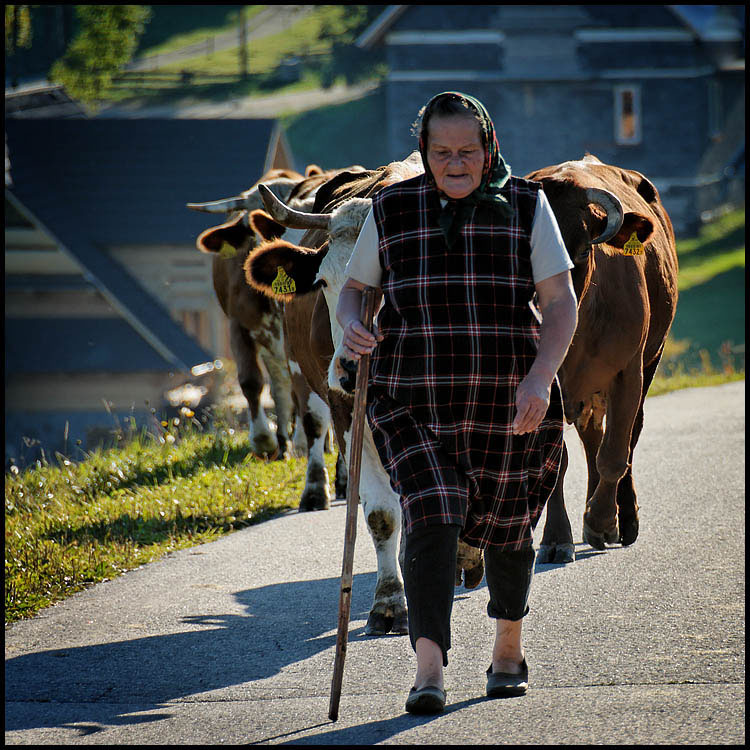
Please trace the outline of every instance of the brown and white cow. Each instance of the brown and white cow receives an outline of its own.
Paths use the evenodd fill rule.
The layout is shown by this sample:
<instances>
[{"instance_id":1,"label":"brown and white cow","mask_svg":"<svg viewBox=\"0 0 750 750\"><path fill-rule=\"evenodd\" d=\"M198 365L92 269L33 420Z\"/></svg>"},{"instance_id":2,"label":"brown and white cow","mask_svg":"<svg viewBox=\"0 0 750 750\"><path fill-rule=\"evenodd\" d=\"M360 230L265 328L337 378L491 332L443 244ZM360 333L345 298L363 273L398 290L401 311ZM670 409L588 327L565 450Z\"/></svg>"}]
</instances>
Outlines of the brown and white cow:
<instances>
[{"instance_id":1,"label":"brown and white cow","mask_svg":"<svg viewBox=\"0 0 750 750\"><path fill-rule=\"evenodd\" d=\"M585 448L588 468L587 502L583 520L583 540L599 551L609 544L632 545L639 532L638 506L632 475L633 453L643 426L643 403L661 357L676 310L678 264L672 225L655 187L642 173L605 164L588 153L581 161L571 161L532 172L526 178L541 182L557 219L564 240L575 266L572 274L579 305L577 330L559 373L567 422L573 422ZM565 453L557 485L548 505L547 519L538 559L542 562L567 562L573 560L573 540L563 498L563 481L568 458Z\"/></svg>"},{"instance_id":2,"label":"brown and white cow","mask_svg":"<svg viewBox=\"0 0 750 750\"><path fill-rule=\"evenodd\" d=\"M250 412L249 428L251 449L258 455L289 455L289 427L292 417L293 390L284 345L282 326L283 304L258 292L246 284L243 267L248 254L260 239L284 234L286 228L260 216L255 227L249 221L250 212L262 206L256 185L236 197L205 203L186 204L195 210L228 215L228 220L201 233L196 242L198 250L213 255L212 273L214 289L221 308L230 321L230 345L237 367L238 380ZM311 208L315 190L332 175L311 164L305 176L288 170L271 170L260 179L279 197L301 208ZM269 378L269 387L277 412L277 427L275 435L260 400L265 381L261 359ZM303 431L297 429L294 436L294 445L298 453L305 451ZM296 190L303 181L305 190ZM297 419L298 428L302 420Z\"/></svg>"},{"instance_id":3,"label":"brown and white cow","mask_svg":"<svg viewBox=\"0 0 750 750\"><path fill-rule=\"evenodd\" d=\"M289 230L259 211L254 220L250 213L259 205L257 185L239 196L206 204L188 204L192 209L232 215L225 224L207 230L200 235L196 244L201 251L214 253L214 284L221 306L230 319L231 343L238 366L239 381L250 408L251 416L250 430L251 444L257 453L274 452L278 443L280 456L288 455L287 431L278 432L274 439L260 400L264 377L259 364L259 352L271 377L271 391L277 406L278 424L287 424L289 383L291 377L291 394L296 416L293 444L297 455L307 454L307 473L299 507L300 512L330 508L329 479L324 458L329 442L330 412L328 407L309 386L289 346L289 337L281 332L286 329L282 302L259 293L246 284L243 266L249 252L258 242L280 236L286 232L298 241L304 233L299 230ZM267 186L297 209L311 209L317 189L341 170L324 171L312 164L307 168L305 178L296 173L273 170L261 179ZM346 468L343 456L337 458L336 483L337 496L345 496ZM363 171L363 167L357 165L346 168L348 173Z\"/></svg>"},{"instance_id":4,"label":"brown and white cow","mask_svg":"<svg viewBox=\"0 0 750 750\"><path fill-rule=\"evenodd\" d=\"M345 281L344 268L371 204L372 195L387 185L420 174L423 170L418 153L407 159L373 171L339 174L318 190L312 216L302 215L277 204L272 209L276 220L288 226L312 227L298 246L283 240L264 243L251 254L246 265L248 283L268 294L274 294L272 284L281 269L295 281L296 293L284 296L291 349L297 353L302 371L313 389L330 408L339 449L348 457L353 397L341 389L335 353L341 344L342 331L335 317L338 296ZM372 635L409 632L402 578L398 562L402 523L398 494L393 491L375 448L370 430L366 426L361 466L360 503L375 547L378 568L375 592L365 631ZM482 579L483 561L478 551L461 545L457 575L459 584L462 568L467 588L476 587Z\"/></svg>"}]
</instances>

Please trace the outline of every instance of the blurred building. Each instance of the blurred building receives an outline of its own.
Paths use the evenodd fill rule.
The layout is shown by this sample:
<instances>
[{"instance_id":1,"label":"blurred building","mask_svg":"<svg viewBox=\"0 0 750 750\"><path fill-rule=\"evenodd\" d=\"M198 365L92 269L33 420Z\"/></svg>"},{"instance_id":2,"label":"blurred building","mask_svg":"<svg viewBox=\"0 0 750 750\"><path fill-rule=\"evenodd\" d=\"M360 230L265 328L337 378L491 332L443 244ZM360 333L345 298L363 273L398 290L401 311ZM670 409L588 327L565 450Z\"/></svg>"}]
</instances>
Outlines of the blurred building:
<instances>
[{"instance_id":1,"label":"blurred building","mask_svg":"<svg viewBox=\"0 0 750 750\"><path fill-rule=\"evenodd\" d=\"M419 107L440 91L457 89L480 98L493 116L503 155L518 176L554 163L578 159L588 152L607 162L643 172L656 184L678 232L692 231L701 220L728 203L744 203L744 6L589 5L391 5L356 41L361 49L385 48L389 70L385 85L385 121L390 158L402 158L416 146L411 130Z\"/></svg>"},{"instance_id":2,"label":"blurred building","mask_svg":"<svg viewBox=\"0 0 750 750\"><path fill-rule=\"evenodd\" d=\"M235 195L250 187L270 167L288 167L292 162L275 120L205 120L89 119L71 112L71 103L58 95L36 93L24 108L16 99L6 111L5 286L5 378L6 458L27 459L43 447L47 454L67 447L69 455L78 439L84 449L132 414L140 427L152 409L166 406L168 391L195 380L193 368L230 355L227 324L212 287L211 258L195 249L197 235L222 220L186 209L187 202L205 202ZM53 109L45 117L32 114L40 107Z\"/></svg>"}]
</instances>

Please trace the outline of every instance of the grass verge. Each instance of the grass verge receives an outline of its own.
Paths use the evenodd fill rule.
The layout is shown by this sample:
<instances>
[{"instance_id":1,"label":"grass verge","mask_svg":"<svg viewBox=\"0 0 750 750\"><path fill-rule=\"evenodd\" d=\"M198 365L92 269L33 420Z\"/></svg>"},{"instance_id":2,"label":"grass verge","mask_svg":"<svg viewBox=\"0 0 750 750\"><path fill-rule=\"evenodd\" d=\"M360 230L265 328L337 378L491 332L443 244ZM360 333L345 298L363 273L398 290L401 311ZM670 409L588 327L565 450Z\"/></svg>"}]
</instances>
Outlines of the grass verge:
<instances>
[{"instance_id":1,"label":"grass verge","mask_svg":"<svg viewBox=\"0 0 750 750\"><path fill-rule=\"evenodd\" d=\"M681 388L707 386L745 378L745 210L741 209L726 214L719 219L702 227L697 237L678 239L677 247L680 266L679 281L679 298L675 319L666 344L664 355L648 395L656 395Z\"/></svg>"},{"instance_id":2,"label":"grass verge","mask_svg":"<svg viewBox=\"0 0 750 750\"><path fill-rule=\"evenodd\" d=\"M307 460L264 461L249 454L246 432L241 435L223 429L214 434L201 433L193 427L172 426L160 439L144 432L121 448L95 451L78 464L58 454L57 463L41 464L22 473L13 469L5 477L5 623L25 618L93 583L103 581L158 558L171 551L210 541L221 535L267 519L280 512L298 507L304 483ZM329 456L329 470L334 477L334 457Z\"/></svg>"}]
</instances>

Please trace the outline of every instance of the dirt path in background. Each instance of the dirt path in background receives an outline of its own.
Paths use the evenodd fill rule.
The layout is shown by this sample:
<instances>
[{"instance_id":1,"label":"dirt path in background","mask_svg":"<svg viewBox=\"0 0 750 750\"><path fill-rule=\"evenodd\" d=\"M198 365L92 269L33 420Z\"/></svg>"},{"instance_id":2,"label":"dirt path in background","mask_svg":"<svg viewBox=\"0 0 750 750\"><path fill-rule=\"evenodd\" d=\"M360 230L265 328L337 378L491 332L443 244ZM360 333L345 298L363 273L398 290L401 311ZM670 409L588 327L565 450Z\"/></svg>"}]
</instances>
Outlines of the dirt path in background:
<instances>
[{"instance_id":1,"label":"dirt path in background","mask_svg":"<svg viewBox=\"0 0 750 750\"><path fill-rule=\"evenodd\" d=\"M229 118L250 119L275 118L285 114L301 112L319 107L333 105L355 100L363 97L377 89L381 83L372 81L352 86L336 85L329 89L319 89L275 95L234 98L218 103L204 102L187 102L165 105L151 105L142 101L134 101L103 106L97 116L101 118L167 118L220 119Z\"/></svg>"},{"instance_id":2,"label":"dirt path in background","mask_svg":"<svg viewBox=\"0 0 750 750\"><path fill-rule=\"evenodd\" d=\"M261 38L282 32L313 11L316 6L310 5L271 5L249 20L246 24L248 43L255 39ZM201 42L191 44L182 49L168 53L147 56L136 59L124 68L129 71L148 71L164 65L187 60L205 55L205 44ZM239 46L239 29L232 30L213 35L213 51L217 52L234 48Z\"/></svg>"}]
</instances>

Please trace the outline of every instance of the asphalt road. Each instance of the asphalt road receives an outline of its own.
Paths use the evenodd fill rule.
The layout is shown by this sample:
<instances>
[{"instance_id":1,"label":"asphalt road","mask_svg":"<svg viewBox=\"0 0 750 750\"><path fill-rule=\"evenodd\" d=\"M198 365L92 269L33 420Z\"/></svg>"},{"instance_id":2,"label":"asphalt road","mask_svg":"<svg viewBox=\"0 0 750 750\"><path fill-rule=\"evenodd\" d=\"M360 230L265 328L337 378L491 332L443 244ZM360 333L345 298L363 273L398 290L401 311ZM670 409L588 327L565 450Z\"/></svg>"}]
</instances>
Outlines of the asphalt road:
<instances>
[{"instance_id":1,"label":"asphalt road","mask_svg":"<svg viewBox=\"0 0 750 750\"><path fill-rule=\"evenodd\" d=\"M362 634L374 586L375 555L360 514L355 560L352 614L339 721L327 720L334 655L345 507L339 502L329 512L292 513L167 558L94 587L6 630L6 744L344 744L743 744L745 740L744 577L745 428L744 381L713 388L687 390L647 399L645 428L635 455L635 475L641 508L641 536L633 546L597 552L581 542L584 479L582 450L573 431L566 432L572 460L566 484L578 558L572 565L537 565L524 632L531 683L526 697L490 701L483 696L494 625L485 615L486 585L472 591L457 588L453 618L453 645L446 674L449 707L438 717L412 717L403 710L416 663L406 637L371 638Z\"/></svg>"}]
</instances>

